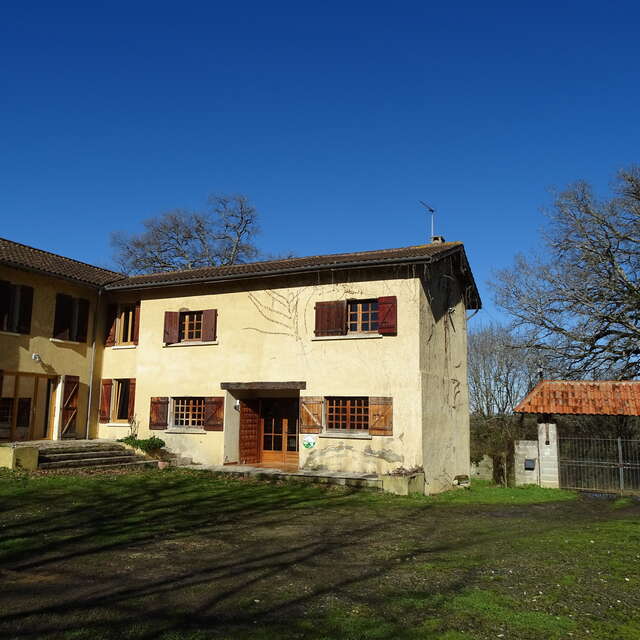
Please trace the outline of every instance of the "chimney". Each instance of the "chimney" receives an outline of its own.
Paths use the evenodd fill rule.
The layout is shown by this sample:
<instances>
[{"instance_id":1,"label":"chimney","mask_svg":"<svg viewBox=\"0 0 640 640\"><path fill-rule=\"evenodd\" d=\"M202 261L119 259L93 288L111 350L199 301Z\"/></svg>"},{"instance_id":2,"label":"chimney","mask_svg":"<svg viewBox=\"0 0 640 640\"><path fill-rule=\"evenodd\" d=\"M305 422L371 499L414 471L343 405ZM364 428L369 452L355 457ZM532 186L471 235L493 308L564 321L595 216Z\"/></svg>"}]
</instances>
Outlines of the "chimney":
<instances>
[{"instance_id":1,"label":"chimney","mask_svg":"<svg viewBox=\"0 0 640 640\"><path fill-rule=\"evenodd\" d=\"M444 236L438 235L434 235L431 239L431 243L434 244L441 244L445 242L445 240Z\"/></svg>"}]
</instances>

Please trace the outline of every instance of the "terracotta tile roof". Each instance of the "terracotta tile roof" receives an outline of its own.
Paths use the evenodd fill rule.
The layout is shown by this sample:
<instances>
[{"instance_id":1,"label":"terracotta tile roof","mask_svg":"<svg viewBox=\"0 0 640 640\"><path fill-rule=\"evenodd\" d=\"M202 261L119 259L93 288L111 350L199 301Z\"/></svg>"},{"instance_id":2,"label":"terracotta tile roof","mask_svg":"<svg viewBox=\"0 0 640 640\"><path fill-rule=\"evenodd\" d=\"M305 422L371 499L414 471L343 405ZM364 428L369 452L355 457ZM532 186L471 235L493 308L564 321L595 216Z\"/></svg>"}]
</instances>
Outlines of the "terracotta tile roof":
<instances>
[{"instance_id":1,"label":"terracotta tile roof","mask_svg":"<svg viewBox=\"0 0 640 640\"><path fill-rule=\"evenodd\" d=\"M461 242L445 242L390 249L350 253L322 255L233 265L166 272L133 276L109 284L106 289L130 289L210 282L274 275L288 275L309 271L352 267L356 266L378 266L437 261L449 255L460 254L467 286L472 290L469 297L469 308L480 308L481 301Z\"/></svg>"},{"instance_id":2,"label":"terracotta tile roof","mask_svg":"<svg viewBox=\"0 0 640 640\"><path fill-rule=\"evenodd\" d=\"M481 300L461 242L434 243L400 248L350 253L321 255L188 270L171 271L127 277L115 272L100 268L52 253L0 238L0 263L53 275L112 290L135 289L203 283L212 283L228 280L248 280L265 276L290 275L312 271L347 268L358 266L390 266L438 261L450 255L458 255L461 274L467 288L467 308L477 309L481 308Z\"/></svg>"},{"instance_id":3,"label":"terracotta tile roof","mask_svg":"<svg viewBox=\"0 0 640 640\"><path fill-rule=\"evenodd\" d=\"M555 381L545 380L538 383L534 389L513 410L518 413L555 414L624 415L633 416L640 416L640 381Z\"/></svg>"},{"instance_id":4,"label":"terracotta tile roof","mask_svg":"<svg viewBox=\"0 0 640 640\"><path fill-rule=\"evenodd\" d=\"M22 269L26 269L57 276L95 286L101 286L124 277L121 274L84 263L52 253L31 247L2 238L0 238L0 263Z\"/></svg>"}]
</instances>

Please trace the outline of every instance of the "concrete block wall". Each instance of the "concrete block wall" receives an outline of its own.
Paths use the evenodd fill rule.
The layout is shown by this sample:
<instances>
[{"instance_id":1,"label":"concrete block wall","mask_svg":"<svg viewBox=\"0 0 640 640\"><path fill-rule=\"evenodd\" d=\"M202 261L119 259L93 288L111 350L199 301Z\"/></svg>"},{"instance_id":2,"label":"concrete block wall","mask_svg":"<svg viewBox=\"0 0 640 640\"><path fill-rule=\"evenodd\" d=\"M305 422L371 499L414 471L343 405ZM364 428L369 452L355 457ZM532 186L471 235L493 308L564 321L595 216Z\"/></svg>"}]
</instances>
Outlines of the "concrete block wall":
<instances>
[{"instance_id":1,"label":"concrete block wall","mask_svg":"<svg viewBox=\"0 0 640 640\"><path fill-rule=\"evenodd\" d=\"M555 423L538 423L538 446L540 465L540 486L551 488L559 488L559 463L558 450L557 427Z\"/></svg>"},{"instance_id":2,"label":"concrete block wall","mask_svg":"<svg viewBox=\"0 0 640 640\"><path fill-rule=\"evenodd\" d=\"M521 440L515 442L514 453L515 482L516 486L528 485L533 484L538 485L540 482L540 474L539 445L538 440ZM525 460L534 460L534 466L533 470L525 470Z\"/></svg>"}]
</instances>

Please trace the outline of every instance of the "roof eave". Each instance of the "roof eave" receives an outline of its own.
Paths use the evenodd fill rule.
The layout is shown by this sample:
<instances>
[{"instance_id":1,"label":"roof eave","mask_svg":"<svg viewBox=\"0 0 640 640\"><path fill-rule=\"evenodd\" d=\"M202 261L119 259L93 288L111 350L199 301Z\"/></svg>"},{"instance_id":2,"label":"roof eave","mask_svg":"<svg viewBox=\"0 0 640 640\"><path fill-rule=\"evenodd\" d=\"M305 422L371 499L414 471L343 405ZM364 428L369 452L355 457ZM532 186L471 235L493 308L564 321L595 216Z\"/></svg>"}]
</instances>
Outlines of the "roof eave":
<instances>
[{"instance_id":1,"label":"roof eave","mask_svg":"<svg viewBox=\"0 0 640 640\"><path fill-rule=\"evenodd\" d=\"M15 263L9 260L3 259L0 260L0 264L15 269L52 277L59 279L89 288L98 290L104 288L108 283L100 284L77 278L56 273L50 270L27 266L19 263Z\"/></svg>"},{"instance_id":2,"label":"roof eave","mask_svg":"<svg viewBox=\"0 0 640 640\"><path fill-rule=\"evenodd\" d=\"M253 280L306 273L352 269L356 269L407 265L412 264L430 264L456 252L461 251L465 261L466 273L474 292L477 306L466 306L471 309L481 308L481 300L462 245L458 245L433 256L398 258L343 262L330 265L307 265L302 267L279 269L265 273L243 274L234 274L215 276L210 276L197 279L182 279L169 282L157 282L138 284L117 284L121 281L105 284L105 289L109 291L131 291L158 288L169 288L179 286L204 284L222 282L249 280Z\"/></svg>"}]
</instances>

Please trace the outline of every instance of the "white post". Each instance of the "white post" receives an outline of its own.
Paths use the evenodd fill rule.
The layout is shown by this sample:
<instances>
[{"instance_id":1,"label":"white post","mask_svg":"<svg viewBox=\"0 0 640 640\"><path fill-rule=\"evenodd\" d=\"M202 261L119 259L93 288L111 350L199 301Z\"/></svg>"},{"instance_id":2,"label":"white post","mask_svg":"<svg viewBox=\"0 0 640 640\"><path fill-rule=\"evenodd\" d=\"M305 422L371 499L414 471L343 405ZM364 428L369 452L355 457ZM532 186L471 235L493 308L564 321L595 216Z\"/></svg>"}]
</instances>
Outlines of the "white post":
<instances>
[{"instance_id":1,"label":"white post","mask_svg":"<svg viewBox=\"0 0 640 640\"><path fill-rule=\"evenodd\" d=\"M65 375L59 377L58 385L56 389L54 406L52 409L54 413L54 419L52 433L52 440L57 440L61 439L61 426L62 420L63 398L63 391L65 380Z\"/></svg>"},{"instance_id":2,"label":"white post","mask_svg":"<svg viewBox=\"0 0 640 640\"><path fill-rule=\"evenodd\" d=\"M551 488L559 488L559 471L558 452L557 427L555 423L549 422L538 423L538 443L540 474L540 486Z\"/></svg>"}]
</instances>

